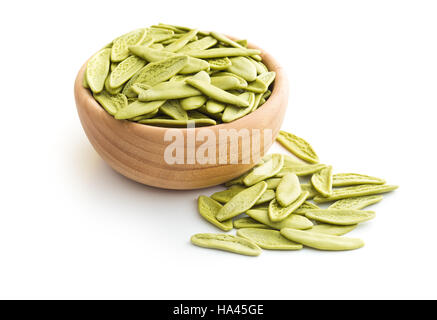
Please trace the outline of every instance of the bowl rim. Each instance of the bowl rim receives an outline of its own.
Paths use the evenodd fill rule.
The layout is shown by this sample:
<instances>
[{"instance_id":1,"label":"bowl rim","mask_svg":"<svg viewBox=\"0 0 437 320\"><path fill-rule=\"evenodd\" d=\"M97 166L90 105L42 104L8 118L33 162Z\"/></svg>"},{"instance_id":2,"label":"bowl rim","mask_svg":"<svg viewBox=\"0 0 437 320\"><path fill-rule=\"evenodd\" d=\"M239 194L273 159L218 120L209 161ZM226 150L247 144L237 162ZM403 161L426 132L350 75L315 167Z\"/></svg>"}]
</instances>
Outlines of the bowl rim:
<instances>
[{"instance_id":1,"label":"bowl rim","mask_svg":"<svg viewBox=\"0 0 437 320\"><path fill-rule=\"evenodd\" d=\"M97 109L107 115L113 121L120 121L124 122L124 125L136 130L144 130L156 132L158 134L164 134L168 129L179 130L185 135L190 130L200 130L206 128L218 130L223 129L231 129L242 124L246 121L250 121L252 118L256 118L261 113L267 111L274 102L279 94L285 95L288 103L289 88L287 76L284 69L271 54L260 47L248 41L248 46L246 47L260 50L263 62L267 67L269 71L274 71L276 75L273 85L273 89L271 95L262 106L258 108L254 111L238 119L231 122L207 126L198 126L191 128L186 128L155 126L145 124L141 124L133 121L116 119L104 110L98 102L94 98L91 91L82 85L86 67L89 59L84 63L77 74L74 89L75 95L84 97L86 107ZM226 35L233 40L238 40L238 38Z\"/></svg>"}]
</instances>

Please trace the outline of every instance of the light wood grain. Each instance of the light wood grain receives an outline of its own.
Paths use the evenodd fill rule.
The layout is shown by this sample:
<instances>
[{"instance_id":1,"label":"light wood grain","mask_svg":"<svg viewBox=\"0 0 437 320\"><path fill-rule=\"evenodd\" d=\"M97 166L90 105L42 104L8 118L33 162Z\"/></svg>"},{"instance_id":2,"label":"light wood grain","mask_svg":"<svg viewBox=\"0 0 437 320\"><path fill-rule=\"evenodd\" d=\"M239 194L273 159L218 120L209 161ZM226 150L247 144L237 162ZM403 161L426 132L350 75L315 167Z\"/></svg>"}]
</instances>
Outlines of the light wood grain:
<instances>
[{"instance_id":1,"label":"light wood grain","mask_svg":"<svg viewBox=\"0 0 437 320\"><path fill-rule=\"evenodd\" d=\"M219 129L248 129L250 133L254 129L260 129L262 137L264 129L272 129L274 138L278 134L285 114L288 102L288 82L284 70L271 55L254 45L248 47L260 49L263 53L262 57L269 70L277 72L272 94L265 104L255 111L244 117L233 122L214 126L194 128L196 136L204 130L212 130L217 138L216 145L216 164L167 164L164 160L164 151L171 142L164 142L164 136L168 128L149 126L136 123L125 120L116 120L110 115L96 102L88 89L83 88L82 84L86 63L82 66L76 78L74 90L77 109L83 128L89 140L99 155L116 171L132 180L151 186L168 189L196 189L216 185L237 177L255 165L255 163L241 164L242 159L241 148L244 142L239 138L239 164L219 164ZM266 145L265 151L261 146L260 158L266 153L273 141ZM177 129L182 132L186 141L188 129ZM201 145L204 141L196 142L196 148Z\"/></svg>"}]
</instances>

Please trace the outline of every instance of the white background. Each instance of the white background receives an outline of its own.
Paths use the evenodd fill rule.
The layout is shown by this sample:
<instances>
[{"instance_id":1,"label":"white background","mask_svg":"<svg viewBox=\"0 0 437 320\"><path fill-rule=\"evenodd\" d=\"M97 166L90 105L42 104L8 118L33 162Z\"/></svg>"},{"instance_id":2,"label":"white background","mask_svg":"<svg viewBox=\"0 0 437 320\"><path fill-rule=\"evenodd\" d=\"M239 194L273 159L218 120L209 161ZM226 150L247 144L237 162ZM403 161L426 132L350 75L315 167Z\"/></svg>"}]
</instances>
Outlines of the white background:
<instances>
[{"instance_id":1,"label":"white background","mask_svg":"<svg viewBox=\"0 0 437 320\"><path fill-rule=\"evenodd\" d=\"M436 298L436 198L437 20L436 1L168 1L76 1L11 1L4 3L0 12L1 47L0 52L1 123L0 298L147 298L204 299L403 298ZM378 216L350 234L365 239L365 248L350 252L324 252L308 249L297 252L264 252L256 258L199 248L188 243L192 233L218 231L198 216L195 200L199 194L209 194L221 188L182 192L158 190L132 182L112 171L93 150L80 125L73 97L73 84L77 71L91 54L120 34L159 22L170 23L215 30L247 39L271 52L287 70L291 90L288 112L282 129L294 132L311 142L324 163L332 164L337 172L355 171L382 177L401 188L374 207Z\"/></svg>"}]
</instances>

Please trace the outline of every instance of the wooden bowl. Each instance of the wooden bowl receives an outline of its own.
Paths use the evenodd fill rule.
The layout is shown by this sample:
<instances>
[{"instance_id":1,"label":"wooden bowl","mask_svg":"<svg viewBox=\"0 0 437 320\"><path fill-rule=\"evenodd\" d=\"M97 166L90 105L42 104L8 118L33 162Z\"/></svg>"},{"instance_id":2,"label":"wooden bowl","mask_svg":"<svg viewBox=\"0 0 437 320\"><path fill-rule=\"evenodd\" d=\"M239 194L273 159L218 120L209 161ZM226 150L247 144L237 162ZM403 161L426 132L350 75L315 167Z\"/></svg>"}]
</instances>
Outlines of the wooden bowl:
<instances>
[{"instance_id":1,"label":"wooden bowl","mask_svg":"<svg viewBox=\"0 0 437 320\"><path fill-rule=\"evenodd\" d=\"M126 120L117 120L107 113L93 97L90 91L82 86L82 82L86 65L82 66L77 76L74 89L76 104L81 123L89 140L99 155L115 170L130 179L151 186L168 189L197 189L217 185L237 177L254 166L260 157L264 155L272 144L281 127L288 102L288 82L284 70L271 55L254 45L248 47L259 49L263 52L261 56L268 69L276 72L276 77L271 95L264 105L248 115L233 122L212 126L189 129L185 128L168 128L144 125ZM216 138L214 142L216 150L215 164L186 163L182 164L168 164L164 159L164 153L166 149L174 141L165 141L164 137L168 130L176 130L183 135L185 143L178 145L179 150L184 152L185 157L194 153L204 141L197 141L191 145L186 141L192 141L193 134L197 137L204 137L212 132ZM238 150L234 150L220 156L219 139L219 133L221 129L232 130L249 129L249 134L245 137L238 138ZM247 153L242 152L243 146L250 144L252 157L248 160ZM273 139L262 140L266 129L271 130ZM230 153L238 155L238 163L230 164ZM257 130L261 135L261 144L256 141Z\"/></svg>"}]
</instances>

